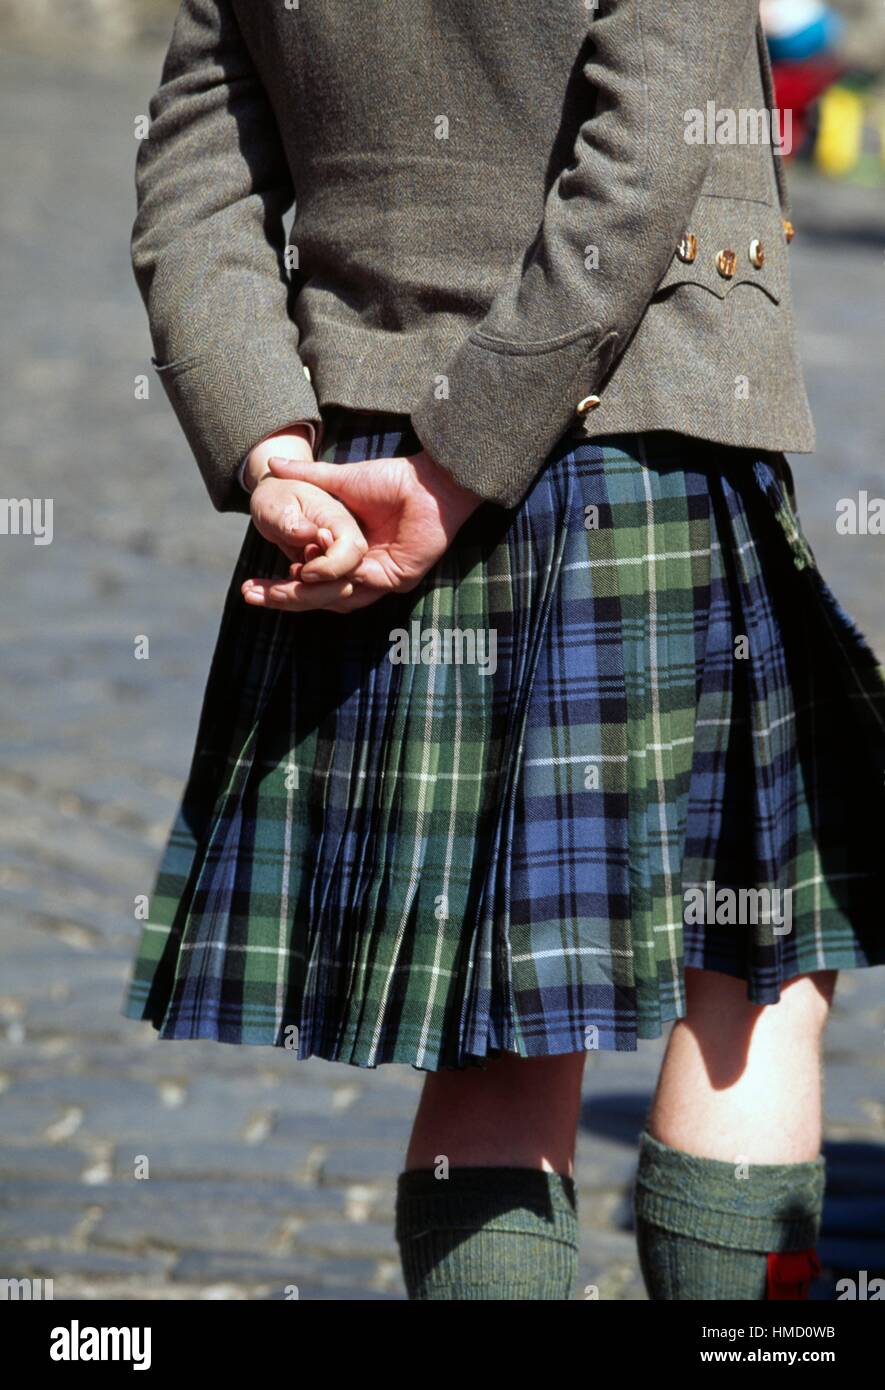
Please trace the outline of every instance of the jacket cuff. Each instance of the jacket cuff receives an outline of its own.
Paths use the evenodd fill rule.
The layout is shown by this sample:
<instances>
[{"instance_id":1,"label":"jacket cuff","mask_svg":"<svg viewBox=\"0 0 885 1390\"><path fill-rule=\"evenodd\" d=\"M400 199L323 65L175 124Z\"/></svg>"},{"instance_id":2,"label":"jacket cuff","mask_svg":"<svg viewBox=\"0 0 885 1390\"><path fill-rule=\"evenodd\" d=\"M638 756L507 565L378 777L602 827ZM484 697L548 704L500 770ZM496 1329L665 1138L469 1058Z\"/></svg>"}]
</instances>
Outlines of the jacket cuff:
<instances>
[{"instance_id":1,"label":"jacket cuff","mask_svg":"<svg viewBox=\"0 0 885 1390\"><path fill-rule=\"evenodd\" d=\"M197 461L214 507L220 511L249 512L249 497L238 484L239 463L258 442L295 419L319 425L320 415L317 399L291 342L275 337L232 346L165 364L154 361L154 366Z\"/></svg>"},{"instance_id":2,"label":"jacket cuff","mask_svg":"<svg viewBox=\"0 0 885 1390\"><path fill-rule=\"evenodd\" d=\"M424 449L464 487L504 507L514 507L521 501L562 434L578 419L577 405L598 389L615 356L618 334L594 325L554 344L519 344L472 333L455 354L433 391L427 392L411 415L413 427Z\"/></svg>"},{"instance_id":3,"label":"jacket cuff","mask_svg":"<svg viewBox=\"0 0 885 1390\"><path fill-rule=\"evenodd\" d=\"M318 426L312 421L304 419L290 422L268 433L275 434L281 429L293 429L297 427L302 427L308 432L311 451L315 457L318 434ZM241 487L251 496L251 492L247 487L245 481L245 470L251 449L241 459L237 473L237 478ZM265 442L261 440L256 443Z\"/></svg>"}]
</instances>

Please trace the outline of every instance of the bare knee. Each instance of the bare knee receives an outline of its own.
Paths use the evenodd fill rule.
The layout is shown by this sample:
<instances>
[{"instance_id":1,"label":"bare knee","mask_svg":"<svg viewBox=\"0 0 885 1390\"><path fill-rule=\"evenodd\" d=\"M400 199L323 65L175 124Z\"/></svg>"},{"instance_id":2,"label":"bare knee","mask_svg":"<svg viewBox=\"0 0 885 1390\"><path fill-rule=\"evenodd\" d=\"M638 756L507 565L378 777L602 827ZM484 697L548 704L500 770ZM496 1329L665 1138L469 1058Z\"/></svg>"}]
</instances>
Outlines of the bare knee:
<instances>
[{"instance_id":1,"label":"bare knee","mask_svg":"<svg viewBox=\"0 0 885 1390\"><path fill-rule=\"evenodd\" d=\"M431 1167L442 1154L456 1165L534 1167L566 1173L571 1172L581 1100L581 1080L586 1054L580 1053L526 1059L508 1053L491 1060L485 1067L433 1073L426 1078L407 1158L407 1167Z\"/></svg>"},{"instance_id":2,"label":"bare knee","mask_svg":"<svg viewBox=\"0 0 885 1390\"><path fill-rule=\"evenodd\" d=\"M802 1161L817 1154L820 1137L821 1042L836 982L835 972L817 972L796 978L782 989L779 1003L760 1007L747 1002L745 982L711 972L687 971L687 1014L673 1028L650 1119L651 1132L663 1142L711 1157L728 1159L734 1153L748 1154L757 1162Z\"/></svg>"},{"instance_id":3,"label":"bare knee","mask_svg":"<svg viewBox=\"0 0 885 1390\"><path fill-rule=\"evenodd\" d=\"M837 980L837 971L814 972L799 976L783 985L778 1003L769 1005L752 1004L747 998L745 981L713 972L690 969L686 971L687 1013L678 1026L692 1033L704 1052L714 1056L737 1049L748 1050L754 1039L779 1037L795 1045L819 1043L827 1023Z\"/></svg>"}]
</instances>

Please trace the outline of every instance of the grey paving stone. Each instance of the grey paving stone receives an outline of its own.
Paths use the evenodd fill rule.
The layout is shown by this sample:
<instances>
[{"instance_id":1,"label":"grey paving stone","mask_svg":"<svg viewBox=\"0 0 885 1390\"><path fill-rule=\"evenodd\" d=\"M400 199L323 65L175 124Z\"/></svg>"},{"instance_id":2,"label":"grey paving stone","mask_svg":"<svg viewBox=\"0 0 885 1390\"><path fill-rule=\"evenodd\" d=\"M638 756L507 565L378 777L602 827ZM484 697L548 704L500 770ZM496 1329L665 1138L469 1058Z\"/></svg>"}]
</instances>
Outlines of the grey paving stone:
<instances>
[{"instance_id":1,"label":"grey paving stone","mask_svg":"<svg viewBox=\"0 0 885 1390\"><path fill-rule=\"evenodd\" d=\"M204 1080L224 1080L244 1089L256 1080L263 1086L265 1078L286 1082L293 1075L290 1055L272 1047L245 1046L241 1047L204 1040L179 1041L159 1038L153 1028L145 1022L121 1019L122 1033L110 1050L105 1042L82 1035L74 1039L77 1048L67 1063L62 1057L54 1055L50 1067L41 1058L37 1040L25 1056L17 1053L24 1076L51 1077L75 1071L100 1079L131 1080L154 1085L162 1081L176 1080L189 1089ZM134 935L122 958L129 964L135 941ZM306 1067L300 1074L299 1085L304 1084L309 1071ZM3 1055L0 1041L0 1063Z\"/></svg>"},{"instance_id":2,"label":"grey paving stone","mask_svg":"<svg viewBox=\"0 0 885 1390\"><path fill-rule=\"evenodd\" d=\"M78 1224L79 1216L75 1212L53 1207L35 1206L13 1209L0 1207L0 1244L7 1245L14 1243L25 1246L31 1242L43 1242L47 1240L62 1240L71 1235Z\"/></svg>"},{"instance_id":3,"label":"grey paving stone","mask_svg":"<svg viewBox=\"0 0 885 1390\"><path fill-rule=\"evenodd\" d=\"M0 1115L6 1102L19 1101L44 1101L83 1107L96 1104L110 1107L137 1104L147 1109L158 1105L159 1095L155 1086L122 1076L108 1076L100 1077L90 1074L61 1074L58 1070L46 1076L31 1079L26 1082L15 1082L0 1100Z\"/></svg>"},{"instance_id":4,"label":"grey paving stone","mask_svg":"<svg viewBox=\"0 0 885 1390\"><path fill-rule=\"evenodd\" d=\"M72 973L82 968L80 961L73 959L74 952L67 947L64 958L45 950L27 957L16 948L10 946L8 960L4 960L3 979L3 990L6 995L24 999L44 999L48 996L63 998L63 992L69 993ZM119 970L113 977L109 975L105 979L120 978ZM100 990L101 986L97 984L95 989Z\"/></svg>"},{"instance_id":5,"label":"grey paving stone","mask_svg":"<svg viewBox=\"0 0 885 1390\"><path fill-rule=\"evenodd\" d=\"M138 1252L147 1249L162 1248L182 1251L196 1249L251 1253L272 1249L280 1233L281 1215L258 1208L248 1209L222 1202L208 1203L195 1199L192 1203L178 1207L168 1207L160 1204L140 1205L131 1209L117 1208L105 1212L96 1224L91 1234L92 1243L99 1248L104 1246Z\"/></svg>"},{"instance_id":6,"label":"grey paving stone","mask_svg":"<svg viewBox=\"0 0 885 1390\"><path fill-rule=\"evenodd\" d=\"M597 1191L620 1192L631 1186L635 1176L637 1157L636 1144L621 1143L604 1139L596 1135L580 1133L575 1168L576 1182L579 1192L593 1192Z\"/></svg>"},{"instance_id":7,"label":"grey paving stone","mask_svg":"<svg viewBox=\"0 0 885 1390\"><path fill-rule=\"evenodd\" d=\"M275 1073L248 1078L241 1075L190 1078L188 1085L188 1105L197 1107L201 1105L221 1107L232 1104L242 1104L255 1111L271 1110L281 1116L322 1115L335 1113L336 1099L346 1088L346 1077L338 1076L339 1086L332 1086L318 1076L311 1078L309 1065L296 1064L289 1076L282 1077Z\"/></svg>"},{"instance_id":8,"label":"grey paving stone","mask_svg":"<svg viewBox=\"0 0 885 1390\"><path fill-rule=\"evenodd\" d=\"M885 1037L881 1015L877 1017L872 1013L856 1013L847 1018L833 1018L828 1025L826 1039L827 1053L833 1064L852 1064L857 1059L863 1059L863 1064L879 1065L885 1053Z\"/></svg>"},{"instance_id":9,"label":"grey paving stone","mask_svg":"<svg viewBox=\"0 0 885 1390\"><path fill-rule=\"evenodd\" d=\"M285 1256L254 1254L233 1257L223 1252L199 1252L186 1253L175 1264L171 1276L176 1283L220 1284L229 1282L246 1285L274 1286L280 1298L287 1285L296 1285L302 1298L308 1288L333 1285L337 1282L360 1284L367 1289L376 1281L377 1264L371 1259L352 1258L328 1261L303 1251L295 1251Z\"/></svg>"},{"instance_id":10,"label":"grey paving stone","mask_svg":"<svg viewBox=\"0 0 885 1390\"><path fill-rule=\"evenodd\" d=\"M298 1214L314 1216L342 1214L348 1201L345 1189L328 1186L318 1187L281 1181L259 1182L237 1173L228 1180L220 1181L200 1175L196 1178L159 1178L140 1179L122 1177L106 1182L73 1182L12 1179L4 1182L0 1194L0 1202L11 1207L18 1203L41 1203L48 1207L99 1208L173 1206L188 1205L195 1200L256 1208L290 1217Z\"/></svg>"},{"instance_id":11,"label":"grey paving stone","mask_svg":"<svg viewBox=\"0 0 885 1390\"><path fill-rule=\"evenodd\" d=\"M215 1142L235 1140L260 1108L249 1086L244 1082L237 1092L225 1098L223 1091L185 1087L181 1104L165 1104L159 1086L131 1078L75 1074L44 1077L14 1084L5 1098L0 1098L0 1125L2 1121L4 1103L19 1101L26 1094L38 1098L46 1097L84 1109L81 1135L123 1141L142 1150L151 1142L168 1144L189 1139Z\"/></svg>"},{"instance_id":12,"label":"grey paving stone","mask_svg":"<svg viewBox=\"0 0 885 1390\"><path fill-rule=\"evenodd\" d=\"M595 1288L600 1300L645 1299L634 1240L631 1235L608 1231L582 1231L576 1292L579 1298L590 1301Z\"/></svg>"},{"instance_id":13,"label":"grey paving stone","mask_svg":"<svg viewBox=\"0 0 885 1390\"><path fill-rule=\"evenodd\" d=\"M335 1222L309 1223L297 1232L294 1238L294 1249L324 1253L331 1256L364 1256L398 1260L398 1252L391 1224L371 1223L360 1223L341 1220Z\"/></svg>"},{"instance_id":14,"label":"grey paving stone","mask_svg":"<svg viewBox=\"0 0 885 1390\"><path fill-rule=\"evenodd\" d=\"M353 1183L382 1184L387 1187L393 1187L402 1165L401 1159L386 1149L334 1149L322 1161L322 1183L337 1185Z\"/></svg>"},{"instance_id":15,"label":"grey paving stone","mask_svg":"<svg viewBox=\"0 0 885 1390\"><path fill-rule=\"evenodd\" d=\"M234 1173L239 1182L255 1181L265 1183L292 1182L305 1175L313 1145L292 1141L286 1145L248 1144L234 1144L218 1141L207 1135L203 1140L159 1141L149 1140L142 1151L149 1161L150 1183L178 1177L196 1177L203 1181L220 1180ZM121 1179L134 1172L135 1155L131 1147L120 1146L114 1150L113 1175Z\"/></svg>"},{"instance_id":16,"label":"grey paving stone","mask_svg":"<svg viewBox=\"0 0 885 1390\"><path fill-rule=\"evenodd\" d=\"M393 1117L398 1123L395 1127L399 1135L413 1123L419 1099L419 1093L407 1088L387 1088L373 1087L362 1092L346 1110L346 1117L352 1121L362 1123L366 1118L373 1121L379 1117Z\"/></svg>"},{"instance_id":17,"label":"grey paving stone","mask_svg":"<svg viewBox=\"0 0 885 1390\"><path fill-rule=\"evenodd\" d=\"M105 950L96 949L89 953L34 927L11 918L4 923L4 943L8 951L4 959L4 987L10 978L6 969L25 969L43 966L48 974L60 973L67 983L74 977L87 976L91 979L106 979L118 973L126 963L125 957L113 957ZM4 847L0 852L0 861L4 869L15 862ZM69 881L65 883L66 892L77 891L78 884ZM84 891L91 901L97 902L99 897L88 888ZM44 872L52 872L44 863Z\"/></svg>"},{"instance_id":18,"label":"grey paving stone","mask_svg":"<svg viewBox=\"0 0 885 1390\"><path fill-rule=\"evenodd\" d=\"M618 1074L615 1066L603 1082L598 1073L590 1078L585 1085L580 1125L582 1132L593 1138L618 1142L634 1149L645 1125L652 1098L652 1090L643 1085L631 1088Z\"/></svg>"},{"instance_id":19,"label":"grey paving stone","mask_svg":"<svg viewBox=\"0 0 885 1390\"><path fill-rule=\"evenodd\" d=\"M127 1144L132 1151L149 1152L152 1145L162 1145L168 1153L178 1144L192 1143L219 1146L233 1142L242 1134L255 1108L233 1102L226 1110L223 1106L192 1106L188 1103L178 1106L167 1106L156 1100L149 1110L136 1105L93 1105L85 1111L82 1134Z\"/></svg>"},{"instance_id":20,"label":"grey paving stone","mask_svg":"<svg viewBox=\"0 0 885 1390\"><path fill-rule=\"evenodd\" d=\"M78 1178L88 1163L86 1156L67 1148L54 1148L46 1146L2 1146L0 1150L0 1182L9 1179L31 1179L40 1178L49 1181L63 1181Z\"/></svg>"},{"instance_id":21,"label":"grey paving stone","mask_svg":"<svg viewBox=\"0 0 885 1390\"><path fill-rule=\"evenodd\" d=\"M827 1069L824 1103L826 1122L832 1125L858 1126L864 1128L874 1128L874 1122L866 1106L869 1101L878 1101L881 1105L885 1099L885 1071L880 1072L878 1066L873 1067L860 1056L850 1063L830 1064ZM874 1059L878 1064L879 1056L878 1051ZM881 1132L885 1140L885 1126Z\"/></svg>"},{"instance_id":22,"label":"grey paving stone","mask_svg":"<svg viewBox=\"0 0 885 1390\"><path fill-rule=\"evenodd\" d=\"M123 1276L136 1276L147 1279L163 1278L170 1263L167 1257L104 1252L92 1249L79 1251L33 1251L21 1250L16 1253L16 1267L21 1269L21 1277L40 1277L66 1281L75 1291L80 1285L80 1281L86 1279L106 1280Z\"/></svg>"},{"instance_id":23,"label":"grey paving stone","mask_svg":"<svg viewBox=\"0 0 885 1390\"><path fill-rule=\"evenodd\" d=\"M579 1199L581 1227L592 1231L601 1230L632 1233L634 1225L632 1202L632 1189L618 1192L581 1192Z\"/></svg>"},{"instance_id":24,"label":"grey paving stone","mask_svg":"<svg viewBox=\"0 0 885 1390\"><path fill-rule=\"evenodd\" d=\"M75 866L81 875L90 877L97 887L105 885L105 892L116 890L130 913L132 900L136 893L150 891L155 850L138 836L109 825L96 826L73 814L63 814L52 804L41 802L39 812L41 839L41 861L71 869ZM21 814L20 799L0 799L0 811L5 811L7 828L16 810ZM20 819L12 823L8 837L24 838L25 832ZM14 908L15 896L9 895Z\"/></svg>"},{"instance_id":25,"label":"grey paving stone","mask_svg":"<svg viewBox=\"0 0 885 1390\"><path fill-rule=\"evenodd\" d=\"M167 1107L156 1094L149 1105L116 1097L86 1105L77 1134L78 1142L85 1143L94 1140L125 1143L131 1153L149 1152L152 1145L165 1146L165 1151L176 1144L191 1141L195 1144L218 1145L234 1141L243 1130L252 1112L244 1106L233 1105L226 1111L222 1106L193 1108L187 1105Z\"/></svg>"},{"instance_id":26,"label":"grey paving stone","mask_svg":"<svg viewBox=\"0 0 885 1390\"><path fill-rule=\"evenodd\" d=\"M28 1142L37 1142L43 1138L48 1127L64 1113L64 1107L59 1104L37 1102L32 1103L19 1099L11 1099L0 1095L0 1135L5 1141Z\"/></svg>"},{"instance_id":27,"label":"grey paving stone","mask_svg":"<svg viewBox=\"0 0 885 1390\"><path fill-rule=\"evenodd\" d=\"M621 1088L628 1077L631 1086L641 1086L644 1082L652 1089L657 1076L666 1046L666 1036L660 1039L642 1040L635 1051L617 1053L615 1057L610 1053L595 1051L588 1052L585 1067L585 1088L589 1095L598 1090L608 1090Z\"/></svg>"},{"instance_id":28,"label":"grey paving stone","mask_svg":"<svg viewBox=\"0 0 885 1390\"><path fill-rule=\"evenodd\" d=\"M281 1113L274 1122L272 1134L275 1141L297 1138L308 1138L317 1143L355 1142L353 1143L387 1145L396 1150L404 1149L411 1133L411 1116L370 1113L354 1118L347 1110L340 1112L294 1116Z\"/></svg>"},{"instance_id":29,"label":"grey paving stone","mask_svg":"<svg viewBox=\"0 0 885 1390\"><path fill-rule=\"evenodd\" d=\"M38 1039L45 1038L74 1039L86 1034L106 1039L111 1046L120 1034L125 1022L119 1017L116 1001L97 1011L94 1003L87 999L66 1001L63 1009L57 1004L38 1000L29 1005L25 1019L28 1036Z\"/></svg>"},{"instance_id":30,"label":"grey paving stone","mask_svg":"<svg viewBox=\"0 0 885 1390\"><path fill-rule=\"evenodd\" d=\"M299 1285L301 1302L324 1301L340 1302L349 1301L405 1301L405 1294L403 1290L379 1290L360 1285L354 1287L324 1284L311 1284Z\"/></svg>"}]
</instances>

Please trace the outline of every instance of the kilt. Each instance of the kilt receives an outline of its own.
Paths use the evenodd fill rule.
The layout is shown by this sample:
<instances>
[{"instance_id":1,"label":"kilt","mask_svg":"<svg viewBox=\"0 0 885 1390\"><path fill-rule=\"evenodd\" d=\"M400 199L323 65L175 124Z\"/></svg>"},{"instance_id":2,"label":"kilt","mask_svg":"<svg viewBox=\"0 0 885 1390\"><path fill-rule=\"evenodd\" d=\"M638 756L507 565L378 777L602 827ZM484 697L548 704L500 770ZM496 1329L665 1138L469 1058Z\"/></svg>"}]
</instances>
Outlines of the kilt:
<instances>
[{"instance_id":1,"label":"kilt","mask_svg":"<svg viewBox=\"0 0 885 1390\"><path fill-rule=\"evenodd\" d=\"M661 433L599 440L565 435L521 505L512 512L484 503L419 587L351 615L278 613L247 608L239 592L245 577L286 573L287 561L249 525L227 598L184 796L160 866L123 1012L151 1021L162 1037L273 1045L362 1066L394 1061L427 1070L476 1064L502 1050L530 1056L594 1049L631 1050L685 1012L684 968L707 968L745 979L750 1001L771 1004L797 973L884 963L885 679L870 649L823 581L800 528L787 460ZM338 462L416 452L408 417L324 411L323 458Z\"/></svg>"}]
</instances>

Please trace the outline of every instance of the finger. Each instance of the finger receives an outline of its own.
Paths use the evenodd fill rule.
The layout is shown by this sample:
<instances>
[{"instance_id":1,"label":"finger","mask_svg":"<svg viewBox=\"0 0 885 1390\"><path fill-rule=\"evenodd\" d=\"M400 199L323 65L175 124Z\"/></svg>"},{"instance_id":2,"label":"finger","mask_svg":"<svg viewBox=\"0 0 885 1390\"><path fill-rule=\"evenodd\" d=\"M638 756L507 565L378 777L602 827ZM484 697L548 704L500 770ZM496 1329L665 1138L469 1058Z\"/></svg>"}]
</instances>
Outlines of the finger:
<instances>
[{"instance_id":1,"label":"finger","mask_svg":"<svg viewBox=\"0 0 885 1390\"><path fill-rule=\"evenodd\" d=\"M306 586L297 581L251 579L243 583L241 590L245 602L250 606L281 611L299 612L322 608L332 602L349 597L354 587L349 581L339 580L332 583Z\"/></svg>"},{"instance_id":2,"label":"finger","mask_svg":"<svg viewBox=\"0 0 885 1390\"><path fill-rule=\"evenodd\" d=\"M350 484L347 472L349 465L335 465L317 461L297 460L274 457L268 460L267 465L276 477L300 480L312 484L328 494L338 497L342 496L350 490Z\"/></svg>"},{"instance_id":3,"label":"finger","mask_svg":"<svg viewBox=\"0 0 885 1390\"><path fill-rule=\"evenodd\" d=\"M366 585L355 588L354 593L350 596L326 605L330 611L344 614L358 611L378 602L388 592L370 588Z\"/></svg>"},{"instance_id":4,"label":"finger","mask_svg":"<svg viewBox=\"0 0 885 1390\"><path fill-rule=\"evenodd\" d=\"M324 554L324 550L318 545L310 544L296 552L290 557L293 561L289 568L289 577L294 579L299 577L304 564Z\"/></svg>"},{"instance_id":5,"label":"finger","mask_svg":"<svg viewBox=\"0 0 885 1390\"><path fill-rule=\"evenodd\" d=\"M300 539L282 531L277 527L263 525L259 530L263 539L278 549L290 563L296 562L303 563L306 546L313 543L310 537Z\"/></svg>"},{"instance_id":6,"label":"finger","mask_svg":"<svg viewBox=\"0 0 885 1390\"><path fill-rule=\"evenodd\" d=\"M327 551L305 563L301 576L305 582L314 584L339 578L349 575L359 567L366 550L366 544L361 534L350 529L336 537Z\"/></svg>"}]
</instances>

